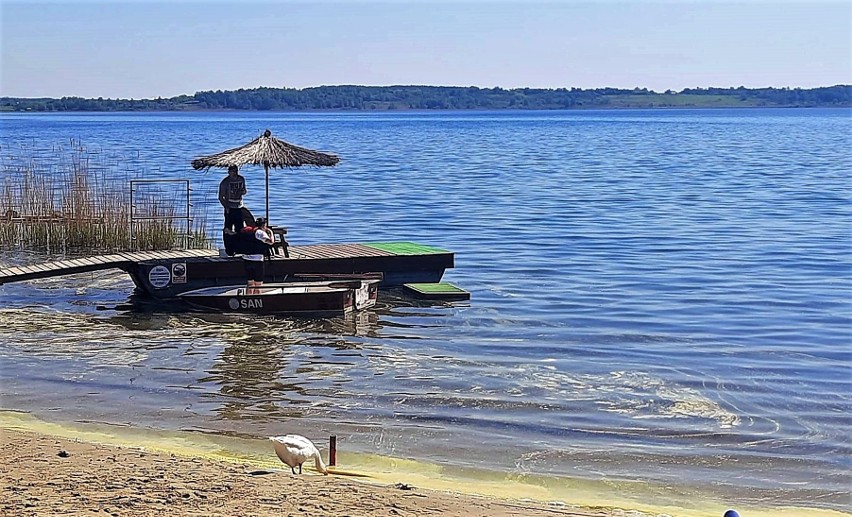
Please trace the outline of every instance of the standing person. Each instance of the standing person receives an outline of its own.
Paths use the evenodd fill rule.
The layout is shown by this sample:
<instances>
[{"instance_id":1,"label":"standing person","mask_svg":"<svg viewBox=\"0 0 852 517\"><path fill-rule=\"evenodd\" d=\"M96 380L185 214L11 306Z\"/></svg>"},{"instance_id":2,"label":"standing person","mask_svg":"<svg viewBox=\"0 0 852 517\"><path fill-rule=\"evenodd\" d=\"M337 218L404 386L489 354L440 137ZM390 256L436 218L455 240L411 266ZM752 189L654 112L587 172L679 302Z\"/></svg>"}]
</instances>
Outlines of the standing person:
<instances>
[{"instance_id":1,"label":"standing person","mask_svg":"<svg viewBox=\"0 0 852 517\"><path fill-rule=\"evenodd\" d=\"M239 174L237 166L231 165L228 169L228 176L223 179L219 186L218 198L224 209L224 217L225 221L224 228L224 233L235 234L242 230L245 226L243 218L243 197L247 191L244 177Z\"/></svg>"},{"instance_id":2,"label":"standing person","mask_svg":"<svg viewBox=\"0 0 852 517\"><path fill-rule=\"evenodd\" d=\"M265 218L257 218L253 232L253 235L248 246L248 253L243 255L244 262L247 278L247 287L246 294L259 294L259 287L263 286L263 282L265 271L265 259L270 255L270 248L274 243L272 231L268 227ZM253 230L246 228L250 232Z\"/></svg>"}]
</instances>

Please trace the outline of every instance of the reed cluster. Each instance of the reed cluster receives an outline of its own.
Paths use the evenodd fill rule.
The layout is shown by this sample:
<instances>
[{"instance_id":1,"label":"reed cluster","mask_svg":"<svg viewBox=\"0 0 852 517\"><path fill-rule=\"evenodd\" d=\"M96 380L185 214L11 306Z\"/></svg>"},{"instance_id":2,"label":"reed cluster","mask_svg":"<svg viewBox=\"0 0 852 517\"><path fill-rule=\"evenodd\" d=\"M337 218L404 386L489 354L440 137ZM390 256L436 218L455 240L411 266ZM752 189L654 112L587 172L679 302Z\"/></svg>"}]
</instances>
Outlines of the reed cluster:
<instances>
[{"instance_id":1,"label":"reed cluster","mask_svg":"<svg viewBox=\"0 0 852 517\"><path fill-rule=\"evenodd\" d=\"M4 148L0 160L0 249L7 250L17 249L65 255L82 255L128 251L210 247L210 241L204 229L206 216L194 214L188 196L189 182L185 180L167 182L143 181L148 168L138 158L107 154L100 150L90 150L77 141L71 140L65 145L56 145L49 149L23 147L16 153ZM176 189L175 182L186 186Z\"/></svg>"}]
</instances>

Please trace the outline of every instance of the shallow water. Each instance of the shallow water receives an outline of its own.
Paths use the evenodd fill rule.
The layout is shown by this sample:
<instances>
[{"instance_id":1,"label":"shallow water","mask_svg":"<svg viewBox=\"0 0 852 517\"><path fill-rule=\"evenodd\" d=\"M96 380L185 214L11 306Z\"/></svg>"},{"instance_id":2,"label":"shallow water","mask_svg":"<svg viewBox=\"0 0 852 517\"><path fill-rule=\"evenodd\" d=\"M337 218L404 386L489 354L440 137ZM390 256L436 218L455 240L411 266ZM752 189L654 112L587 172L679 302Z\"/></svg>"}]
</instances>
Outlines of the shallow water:
<instances>
[{"instance_id":1,"label":"shallow water","mask_svg":"<svg viewBox=\"0 0 852 517\"><path fill-rule=\"evenodd\" d=\"M484 469L516 475L577 478L610 483L616 499L621 481L643 480L653 501L682 493L720 502L763 507L802 506L850 511L850 346L852 334L852 207L849 181L851 121L847 110L687 110L517 113L265 114L112 114L2 115L0 121L3 164L24 145L44 149L73 137L91 148L131 156L140 175L192 179L196 204L207 209L211 229L219 224L214 194L220 173L199 174L188 167L191 158L242 144L267 128L290 142L341 154L338 168L272 172L273 220L285 221L292 243L410 240L454 250L457 264L444 277L473 293L471 302L433 305L414 302L395 292L383 292L378 308L351 317L317 320L174 314L135 298L129 278L118 272L0 286L0 394L3 408L28 410L45 419L84 421L257 437L294 431L316 437L338 434L350 451L424 460L449 467ZM246 168L250 208L262 214L263 172ZM40 258L7 249L0 263L31 262Z\"/></svg>"}]
</instances>

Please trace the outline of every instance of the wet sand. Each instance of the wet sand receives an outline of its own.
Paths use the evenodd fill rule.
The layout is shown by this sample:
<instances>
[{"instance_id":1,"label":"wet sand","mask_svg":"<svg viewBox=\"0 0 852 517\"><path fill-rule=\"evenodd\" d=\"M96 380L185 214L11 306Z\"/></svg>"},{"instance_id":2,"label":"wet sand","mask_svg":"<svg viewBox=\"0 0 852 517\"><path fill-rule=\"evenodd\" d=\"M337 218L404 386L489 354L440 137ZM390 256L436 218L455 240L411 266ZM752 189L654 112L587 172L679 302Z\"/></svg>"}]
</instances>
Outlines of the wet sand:
<instances>
[{"instance_id":1,"label":"wet sand","mask_svg":"<svg viewBox=\"0 0 852 517\"><path fill-rule=\"evenodd\" d=\"M305 469L303 475L292 475L288 469L279 471L261 470L251 465L147 451L143 449L94 444L30 432L2 429L0 452L0 509L1 515L204 515L208 516L265 515L403 516L412 515L463 515L467 517L502 516L596 516L625 515L620 510L574 508L565 505L478 497L465 494L427 490L402 484L395 486L377 485L337 475L323 476Z\"/></svg>"}]
</instances>

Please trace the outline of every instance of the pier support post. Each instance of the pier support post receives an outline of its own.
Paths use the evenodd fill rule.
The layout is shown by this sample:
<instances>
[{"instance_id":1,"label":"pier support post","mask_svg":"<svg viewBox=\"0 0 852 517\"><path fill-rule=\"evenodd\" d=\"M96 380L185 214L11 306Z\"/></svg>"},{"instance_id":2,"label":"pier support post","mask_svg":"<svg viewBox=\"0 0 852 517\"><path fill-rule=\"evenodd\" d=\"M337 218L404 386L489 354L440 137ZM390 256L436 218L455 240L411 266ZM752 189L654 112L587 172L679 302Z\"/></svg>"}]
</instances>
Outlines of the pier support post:
<instances>
[{"instance_id":1,"label":"pier support post","mask_svg":"<svg viewBox=\"0 0 852 517\"><path fill-rule=\"evenodd\" d=\"M336 441L336 435L330 435L329 458L329 466L336 466L337 445Z\"/></svg>"}]
</instances>

